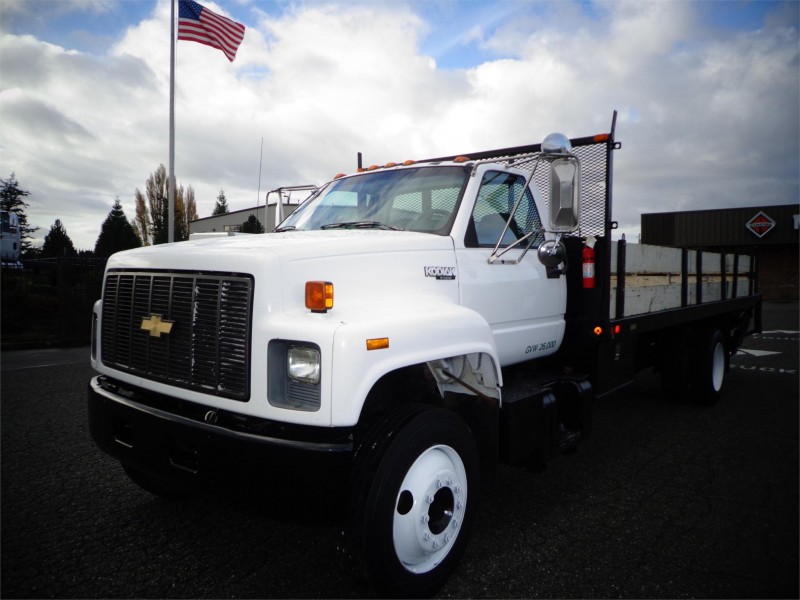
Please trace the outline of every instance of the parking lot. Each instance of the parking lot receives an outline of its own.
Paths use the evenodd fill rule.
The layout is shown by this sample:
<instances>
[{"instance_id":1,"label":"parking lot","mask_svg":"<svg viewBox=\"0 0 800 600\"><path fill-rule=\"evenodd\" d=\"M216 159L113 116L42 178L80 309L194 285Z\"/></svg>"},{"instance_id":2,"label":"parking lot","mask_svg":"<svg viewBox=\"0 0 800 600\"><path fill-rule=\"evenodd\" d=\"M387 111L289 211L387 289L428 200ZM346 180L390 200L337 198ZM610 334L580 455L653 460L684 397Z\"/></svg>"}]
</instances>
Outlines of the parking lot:
<instances>
[{"instance_id":1,"label":"parking lot","mask_svg":"<svg viewBox=\"0 0 800 600\"><path fill-rule=\"evenodd\" d=\"M574 454L557 457L542 474L502 467L496 492L483 500L467 553L440 597L687 598L691 597L798 598L798 305L765 305L764 333L746 340L743 352L732 359L722 403L705 409L663 396L657 374L645 372L627 390L596 404L593 436ZM367 597L370 589L340 565L334 551L339 529L324 489L280 487L251 495L240 489L171 503L151 496L129 481L120 467L92 445L87 426L86 385L93 373L88 364L88 348L7 352L2 354L2 589L3 598L63 597L152 598Z\"/></svg>"}]
</instances>

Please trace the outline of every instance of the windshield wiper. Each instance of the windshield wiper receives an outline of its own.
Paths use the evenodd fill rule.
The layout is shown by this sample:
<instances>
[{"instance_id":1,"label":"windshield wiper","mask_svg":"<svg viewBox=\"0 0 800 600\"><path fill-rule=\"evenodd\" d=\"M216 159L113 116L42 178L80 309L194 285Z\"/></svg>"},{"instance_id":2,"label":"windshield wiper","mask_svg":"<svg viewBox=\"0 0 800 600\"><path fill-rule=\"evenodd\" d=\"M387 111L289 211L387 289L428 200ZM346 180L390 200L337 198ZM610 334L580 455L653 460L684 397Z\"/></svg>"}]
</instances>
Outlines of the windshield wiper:
<instances>
[{"instance_id":1,"label":"windshield wiper","mask_svg":"<svg viewBox=\"0 0 800 600\"><path fill-rule=\"evenodd\" d=\"M332 229L369 229L371 228L389 230L402 230L398 227L384 224L377 221L357 221L353 222L330 223L322 226L319 228L323 230Z\"/></svg>"},{"instance_id":2,"label":"windshield wiper","mask_svg":"<svg viewBox=\"0 0 800 600\"><path fill-rule=\"evenodd\" d=\"M287 226L279 227L273 230L274 233L279 233L283 232L296 230L296 227L292 225L285 225Z\"/></svg>"}]
</instances>

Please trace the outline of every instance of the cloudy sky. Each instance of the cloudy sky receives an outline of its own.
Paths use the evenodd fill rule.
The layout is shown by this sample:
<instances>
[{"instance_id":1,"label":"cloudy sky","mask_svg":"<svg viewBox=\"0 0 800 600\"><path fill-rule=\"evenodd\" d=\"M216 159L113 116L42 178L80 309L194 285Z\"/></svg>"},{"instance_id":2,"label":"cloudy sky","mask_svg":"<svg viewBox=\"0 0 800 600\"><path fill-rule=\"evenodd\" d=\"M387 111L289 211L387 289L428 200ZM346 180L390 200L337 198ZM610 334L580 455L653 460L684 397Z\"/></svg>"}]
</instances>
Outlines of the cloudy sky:
<instances>
[{"instance_id":1,"label":"cloudy sky","mask_svg":"<svg viewBox=\"0 0 800 600\"><path fill-rule=\"evenodd\" d=\"M245 37L233 64L218 50L187 41L178 42L176 77L176 176L179 184L195 187L199 217L209 216L222 188L233 211L263 203L266 190L284 185L321 184L337 173L354 171L359 150L367 165L540 142L548 132L560 131L572 137L608 131L613 110L619 110L617 137L624 146L615 156L615 218L630 236L638 233L639 213L798 203L800 172L800 3L793 1L627 1L444 0L408 1L200 0L206 6L246 25ZM0 9L0 178L14 173L22 188L30 191L28 215L41 241L57 217L78 248L93 249L101 224L118 196L129 219L134 215L134 192L160 164L168 164L169 0L1 0ZM258 193L262 138L261 199Z\"/></svg>"}]
</instances>

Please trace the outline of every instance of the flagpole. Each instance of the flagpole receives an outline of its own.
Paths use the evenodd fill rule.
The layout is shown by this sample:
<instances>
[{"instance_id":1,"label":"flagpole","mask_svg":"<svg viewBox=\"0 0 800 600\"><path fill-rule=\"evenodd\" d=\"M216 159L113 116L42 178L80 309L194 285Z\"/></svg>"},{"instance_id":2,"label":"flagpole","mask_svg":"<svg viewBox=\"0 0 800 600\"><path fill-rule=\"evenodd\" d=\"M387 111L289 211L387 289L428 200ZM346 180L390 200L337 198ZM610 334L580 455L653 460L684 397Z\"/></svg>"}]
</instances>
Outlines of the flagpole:
<instances>
[{"instance_id":1,"label":"flagpole","mask_svg":"<svg viewBox=\"0 0 800 600\"><path fill-rule=\"evenodd\" d=\"M169 126L169 171L168 194L168 243L174 242L175 215L175 177L174 173L175 151L175 127L174 104L175 72L175 27L176 19L175 12L176 0L171 0L171 21L170 44L170 71Z\"/></svg>"},{"instance_id":2,"label":"flagpole","mask_svg":"<svg viewBox=\"0 0 800 600\"><path fill-rule=\"evenodd\" d=\"M258 188L257 195L257 203L256 207L258 207L260 200L260 195L261 175L262 171L263 149L263 135L261 141L261 146L259 166Z\"/></svg>"}]
</instances>

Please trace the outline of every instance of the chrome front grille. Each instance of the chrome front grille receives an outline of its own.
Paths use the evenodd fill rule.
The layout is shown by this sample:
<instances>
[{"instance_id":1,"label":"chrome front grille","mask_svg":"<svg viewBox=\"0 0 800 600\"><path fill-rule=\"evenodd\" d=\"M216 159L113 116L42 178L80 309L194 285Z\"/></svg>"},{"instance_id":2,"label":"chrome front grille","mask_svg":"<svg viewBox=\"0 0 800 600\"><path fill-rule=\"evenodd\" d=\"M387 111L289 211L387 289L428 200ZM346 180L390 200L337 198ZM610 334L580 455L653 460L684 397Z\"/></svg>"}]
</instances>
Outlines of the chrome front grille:
<instances>
[{"instance_id":1,"label":"chrome front grille","mask_svg":"<svg viewBox=\"0 0 800 600\"><path fill-rule=\"evenodd\" d=\"M102 362L106 365L137 376L212 395L242 401L249 400L249 364L253 282L251 277L238 274L112 270L107 273L103 291L101 348ZM173 324L169 333L151 332L141 327L143 323L155 323L159 321Z\"/></svg>"}]
</instances>

